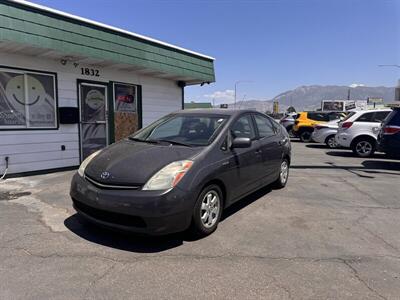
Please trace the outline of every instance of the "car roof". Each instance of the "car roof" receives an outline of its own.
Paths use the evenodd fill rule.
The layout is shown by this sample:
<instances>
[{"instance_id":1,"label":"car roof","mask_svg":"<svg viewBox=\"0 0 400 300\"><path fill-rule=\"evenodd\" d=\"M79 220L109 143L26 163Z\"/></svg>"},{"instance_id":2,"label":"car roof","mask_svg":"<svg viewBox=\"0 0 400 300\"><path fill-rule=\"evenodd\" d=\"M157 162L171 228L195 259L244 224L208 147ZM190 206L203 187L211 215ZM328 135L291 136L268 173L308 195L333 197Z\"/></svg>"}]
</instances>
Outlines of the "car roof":
<instances>
[{"instance_id":1,"label":"car roof","mask_svg":"<svg viewBox=\"0 0 400 300\"><path fill-rule=\"evenodd\" d=\"M237 110L231 109L220 109L214 108L212 109L192 109L182 110L174 112L174 114L184 114L191 115L189 114L196 115L218 115L235 116L244 113L260 113L254 110L236 109Z\"/></svg>"}]
</instances>

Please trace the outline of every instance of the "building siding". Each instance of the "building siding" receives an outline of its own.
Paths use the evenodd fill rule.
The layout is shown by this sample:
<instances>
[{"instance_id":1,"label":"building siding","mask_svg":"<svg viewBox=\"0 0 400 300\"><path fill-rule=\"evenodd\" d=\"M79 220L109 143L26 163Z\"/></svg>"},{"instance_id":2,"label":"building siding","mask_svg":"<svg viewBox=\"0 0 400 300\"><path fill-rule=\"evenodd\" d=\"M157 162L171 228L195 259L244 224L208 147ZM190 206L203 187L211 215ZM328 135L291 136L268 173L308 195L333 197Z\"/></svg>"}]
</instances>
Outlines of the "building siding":
<instances>
[{"instance_id":1,"label":"building siding","mask_svg":"<svg viewBox=\"0 0 400 300\"><path fill-rule=\"evenodd\" d=\"M142 111L143 127L166 114L181 109L181 90L174 81L142 75L137 73L118 70L110 68L100 68L100 76L95 79L80 75L80 67L87 67L82 65L76 68L70 64L63 66L60 62L43 58L0 52L0 67L13 67L48 72L53 72L57 74L58 88L58 107L68 106L77 107L77 80L95 80L101 82L115 81L140 85L142 86ZM9 173L16 173L74 166L79 165L79 133L77 124L60 124L59 129L55 130L0 130L0 175L5 167L4 156L10 156ZM66 151L61 151L62 144L66 147Z\"/></svg>"}]
</instances>

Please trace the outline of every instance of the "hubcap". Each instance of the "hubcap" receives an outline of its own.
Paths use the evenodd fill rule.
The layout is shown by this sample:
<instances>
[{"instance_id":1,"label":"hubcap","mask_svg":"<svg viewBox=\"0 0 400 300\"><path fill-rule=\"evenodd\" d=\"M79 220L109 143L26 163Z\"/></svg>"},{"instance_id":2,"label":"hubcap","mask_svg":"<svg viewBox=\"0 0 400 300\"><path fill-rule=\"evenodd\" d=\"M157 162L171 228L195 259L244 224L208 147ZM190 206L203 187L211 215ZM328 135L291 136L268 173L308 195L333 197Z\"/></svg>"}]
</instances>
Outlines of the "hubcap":
<instances>
[{"instance_id":1,"label":"hubcap","mask_svg":"<svg viewBox=\"0 0 400 300\"><path fill-rule=\"evenodd\" d=\"M328 145L330 148L334 148L337 147L337 143L336 142L335 137L332 137L328 139Z\"/></svg>"},{"instance_id":2,"label":"hubcap","mask_svg":"<svg viewBox=\"0 0 400 300\"><path fill-rule=\"evenodd\" d=\"M285 161L283 161L281 165L280 178L282 184L285 184L288 178L288 169L289 171L288 163Z\"/></svg>"},{"instance_id":3,"label":"hubcap","mask_svg":"<svg viewBox=\"0 0 400 300\"><path fill-rule=\"evenodd\" d=\"M358 153L363 156L366 155L370 154L372 150L372 146L370 142L366 141L361 141L356 145L356 149L357 153Z\"/></svg>"},{"instance_id":4,"label":"hubcap","mask_svg":"<svg viewBox=\"0 0 400 300\"><path fill-rule=\"evenodd\" d=\"M209 228L213 227L217 221L219 215L220 205L220 199L217 192L213 190L212 190L208 192L207 192L202 201L200 212L200 216L202 223L204 227Z\"/></svg>"}]
</instances>

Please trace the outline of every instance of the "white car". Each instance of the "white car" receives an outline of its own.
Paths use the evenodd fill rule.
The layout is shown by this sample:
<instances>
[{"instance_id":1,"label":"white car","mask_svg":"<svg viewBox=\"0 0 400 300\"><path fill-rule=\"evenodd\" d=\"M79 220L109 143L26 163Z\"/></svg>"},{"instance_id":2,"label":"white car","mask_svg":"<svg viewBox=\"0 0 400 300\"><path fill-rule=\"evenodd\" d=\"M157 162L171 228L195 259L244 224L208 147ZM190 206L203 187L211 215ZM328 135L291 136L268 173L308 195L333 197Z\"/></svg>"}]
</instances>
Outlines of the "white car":
<instances>
[{"instance_id":1,"label":"white car","mask_svg":"<svg viewBox=\"0 0 400 300\"><path fill-rule=\"evenodd\" d=\"M378 110L368 110L352 112L345 119L339 123L339 127L336 136L337 143L342 147L351 148L356 155L360 157L369 157L375 152L377 144L377 138L382 122L391 111L391 109L380 109Z\"/></svg>"},{"instance_id":2,"label":"white car","mask_svg":"<svg viewBox=\"0 0 400 300\"><path fill-rule=\"evenodd\" d=\"M330 148L336 148L338 147L338 143L336 141L335 136L338 130L338 122L340 122L340 120L334 120L329 122L325 123L318 124L314 126L314 130L311 137L314 142L320 143L324 143Z\"/></svg>"}]
</instances>

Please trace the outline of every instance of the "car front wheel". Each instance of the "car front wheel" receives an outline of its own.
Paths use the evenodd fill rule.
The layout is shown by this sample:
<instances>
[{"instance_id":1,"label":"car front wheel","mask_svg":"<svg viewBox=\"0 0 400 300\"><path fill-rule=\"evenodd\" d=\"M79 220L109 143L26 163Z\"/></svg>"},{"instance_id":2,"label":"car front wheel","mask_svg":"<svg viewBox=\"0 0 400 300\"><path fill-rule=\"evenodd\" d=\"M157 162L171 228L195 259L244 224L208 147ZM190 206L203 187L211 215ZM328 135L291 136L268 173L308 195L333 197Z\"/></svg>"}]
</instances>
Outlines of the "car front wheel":
<instances>
[{"instance_id":1,"label":"car front wheel","mask_svg":"<svg viewBox=\"0 0 400 300\"><path fill-rule=\"evenodd\" d=\"M335 135L332 135L327 137L325 142L328 147L332 149L335 148L337 148L339 146L337 142L336 143Z\"/></svg>"},{"instance_id":2,"label":"car front wheel","mask_svg":"<svg viewBox=\"0 0 400 300\"><path fill-rule=\"evenodd\" d=\"M221 189L217 185L213 185L206 186L200 194L195 205L192 217L192 223L191 230L194 235L198 237L206 236L210 234L215 231L217 227L222 214L223 206L223 201Z\"/></svg>"}]
</instances>

